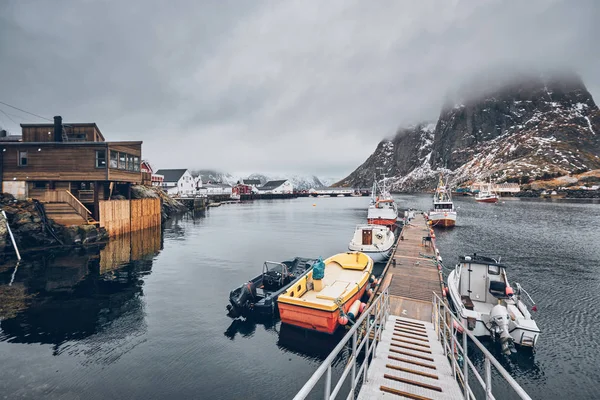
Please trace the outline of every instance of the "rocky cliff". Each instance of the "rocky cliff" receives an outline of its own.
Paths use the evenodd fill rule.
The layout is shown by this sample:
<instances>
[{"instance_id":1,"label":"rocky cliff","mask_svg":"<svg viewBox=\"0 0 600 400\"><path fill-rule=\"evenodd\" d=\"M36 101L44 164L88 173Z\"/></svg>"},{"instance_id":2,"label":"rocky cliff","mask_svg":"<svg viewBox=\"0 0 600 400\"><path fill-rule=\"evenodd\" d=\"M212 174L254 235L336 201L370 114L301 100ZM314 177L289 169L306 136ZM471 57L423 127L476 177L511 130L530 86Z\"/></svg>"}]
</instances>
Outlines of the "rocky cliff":
<instances>
[{"instance_id":1,"label":"rocky cliff","mask_svg":"<svg viewBox=\"0 0 600 400\"><path fill-rule=\"evenodd\" d=\"M369 186L376 168L381 168L391 177L392 189L400 191L414 191L432 187L439 172L444 172L449 175L453 184L491 177L498 182L572 173L600 168L600 111L580 78L569 73L545 77L521 77L494 89L466 99L448 104L441 112L436 124L422 124L398 131L394 138L381 141L372 156L348 177L337 183L342 186Z\"/></svg>"}]
</instances>

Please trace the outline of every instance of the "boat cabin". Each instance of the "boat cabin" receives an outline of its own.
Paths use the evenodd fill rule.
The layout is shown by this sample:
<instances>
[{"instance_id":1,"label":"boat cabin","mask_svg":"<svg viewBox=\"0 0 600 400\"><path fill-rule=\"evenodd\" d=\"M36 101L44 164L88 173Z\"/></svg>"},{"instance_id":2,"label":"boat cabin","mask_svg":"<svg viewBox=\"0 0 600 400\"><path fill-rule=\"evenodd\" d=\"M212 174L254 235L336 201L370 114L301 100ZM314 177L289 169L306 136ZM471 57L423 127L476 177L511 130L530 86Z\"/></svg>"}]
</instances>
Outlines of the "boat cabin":
<instances>
[{"instance_id":1,"label":"boat cabin","mask_svg":"<svg viewBox=\"0 0 600 400\"><path fill-rule=\"evenodd\" d=\"M507 281L505 267L492 258L474 255L461 257L457 272L459 276L459 282L458 289L463 305L469 310L475 310L481 312L485 311L489 312L493 306L497 304L499 299L507 298Z\"/></svg>"},{"instance_id":2,"label":"boat cabin","mask_svg":"<svg viewBox=\"0 0 600 400\"><path fill-rule=\"evenodd\" d=\"M449 201L445 202L435 202L434 205L434 210L449 211L454 209L454 207L453 202Z\"/></svg>"}]
</instances>

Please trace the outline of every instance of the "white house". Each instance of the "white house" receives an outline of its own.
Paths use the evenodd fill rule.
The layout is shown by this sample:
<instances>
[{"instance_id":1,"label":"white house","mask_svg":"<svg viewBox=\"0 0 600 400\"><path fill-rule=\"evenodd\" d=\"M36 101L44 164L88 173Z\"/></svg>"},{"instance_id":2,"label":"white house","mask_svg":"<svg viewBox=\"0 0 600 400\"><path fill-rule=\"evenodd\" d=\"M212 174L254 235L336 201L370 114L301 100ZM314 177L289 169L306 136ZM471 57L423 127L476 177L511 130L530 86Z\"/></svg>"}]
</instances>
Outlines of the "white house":
<instances>
[{"instance_id":1,"label":"white house","mask_svg":"<svg viewBox=\"0 0 600 400\"><path fill-rule=\"evenodd\" d=\"M193 196L196 192L196 182L188 169L161 169L155 173L164 176L162 184L163 189L171 196Z\"/></svg>"},{"instance_id":2,"label":"white house","mask_svg":"<svg viewBox=\"0 0 600 400\"><path fill-rule=\"evenodd\" d=\"M198 193L202 195L226 195L231 196L232 192L232 186L225 184L205 184L200 188L198 189Z\"/></svg>"},{"instance_id":3,"label":"white house","mask_svg":"<svg viewBox=\"0 0 600 400\"><path fill-rule=\"evenodd\" d=\"M257 188L259 191L259 193L266 194L293 194L293 184L288 180L276 180L267 182L262 186Z\"/></svg>"}]
</instances>

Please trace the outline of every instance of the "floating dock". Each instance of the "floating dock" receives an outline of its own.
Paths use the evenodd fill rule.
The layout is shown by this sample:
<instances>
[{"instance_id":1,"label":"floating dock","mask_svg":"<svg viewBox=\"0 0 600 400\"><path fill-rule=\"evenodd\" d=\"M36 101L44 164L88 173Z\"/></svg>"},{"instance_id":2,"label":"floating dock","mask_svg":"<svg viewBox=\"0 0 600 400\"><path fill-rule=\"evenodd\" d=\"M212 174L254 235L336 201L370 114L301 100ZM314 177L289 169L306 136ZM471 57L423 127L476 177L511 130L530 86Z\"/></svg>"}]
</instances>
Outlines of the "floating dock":
<instances>
[{"instance_id":1,"label":"floating dock","mask_svg":"<svg viewBox=\"0 0 600 400\"><path fill-rule=\"evenodd\" d=\"M432 292L442 296L443 280L442 274L437 267L435 241L430 233L430 229L423 214L416 214L414 218L405 225L400 234L394 251L383 273L382 283L378 292L388 289L390 296L390 314L430 322L432 313Z\"/></svg>"}]
</instances>

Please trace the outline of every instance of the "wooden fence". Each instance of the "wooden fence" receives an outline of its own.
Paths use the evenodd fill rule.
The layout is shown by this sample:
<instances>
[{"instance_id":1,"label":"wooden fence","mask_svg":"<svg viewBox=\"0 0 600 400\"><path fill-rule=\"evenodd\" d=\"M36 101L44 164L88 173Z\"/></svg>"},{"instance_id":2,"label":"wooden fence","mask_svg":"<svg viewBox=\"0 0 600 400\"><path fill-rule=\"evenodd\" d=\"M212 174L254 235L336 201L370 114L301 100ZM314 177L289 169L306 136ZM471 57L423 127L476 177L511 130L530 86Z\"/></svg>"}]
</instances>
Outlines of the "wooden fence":
<instances>
[{"instance_id":1,"label":"wooden fence","mask_svg":"<svg viewBox=\"0 0 600 400\"><path fill-rule=\"evenodd\" d=\"M111 237L120 235L152 227L161 225L161 210L160 199L138 199L134 200L114 200L100 201L99 206L100 226L105 228Z\"/></svg>"}]
</instances>

